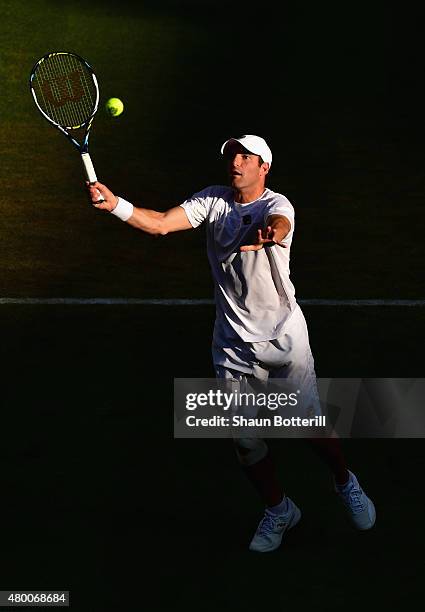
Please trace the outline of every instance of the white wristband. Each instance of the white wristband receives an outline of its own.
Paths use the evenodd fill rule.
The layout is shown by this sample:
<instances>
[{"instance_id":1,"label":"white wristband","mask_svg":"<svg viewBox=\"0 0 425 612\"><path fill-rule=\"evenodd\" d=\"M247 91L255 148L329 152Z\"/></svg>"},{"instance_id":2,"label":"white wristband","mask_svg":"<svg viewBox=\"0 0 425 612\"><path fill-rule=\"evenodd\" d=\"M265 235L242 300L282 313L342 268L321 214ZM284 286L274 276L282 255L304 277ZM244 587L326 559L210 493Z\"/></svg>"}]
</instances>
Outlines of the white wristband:
<instances>
[{"instance_id":1,"label":"white wristband","mask_svg":"<svg viewBox=\"0 0 425 612\"><path fill-rule=\"evenodd\" d=\"M115 208L110 212L116 216L120 219L125 222L132 216L134 207L131 203L120 197L118 197L118 202Z\"/></svg>"}]
</instances>

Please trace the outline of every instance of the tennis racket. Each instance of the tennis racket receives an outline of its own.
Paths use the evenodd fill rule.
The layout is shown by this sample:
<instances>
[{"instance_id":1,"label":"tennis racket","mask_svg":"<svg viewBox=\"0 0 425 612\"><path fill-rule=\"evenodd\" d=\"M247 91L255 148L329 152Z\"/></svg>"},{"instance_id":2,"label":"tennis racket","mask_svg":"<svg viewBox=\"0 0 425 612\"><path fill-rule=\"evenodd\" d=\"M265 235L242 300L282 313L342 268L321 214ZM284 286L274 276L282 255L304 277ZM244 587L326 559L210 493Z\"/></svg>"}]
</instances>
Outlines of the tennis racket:
<instances>
[{"instance_id":1,"label":"tennis racket","mask_svg":"<svg viewBox=\"0 0 425 612\"><path fill-rule=\"evenodd\" d=\"M30 79L30 88L35 104L43 116L54 126L67 137L80 153L86 177L91 184L95 183L97 179L93 164L88 151L88 146L90 131L99 104L99 90L96 77L90 65L81 57L76 54L67 52L47 53L37 61L31 72ZM71 133L77 130L84 131L81 142L77 141ZM99 202L104 200L99 192Z\"/></svg>"}]
</instances>

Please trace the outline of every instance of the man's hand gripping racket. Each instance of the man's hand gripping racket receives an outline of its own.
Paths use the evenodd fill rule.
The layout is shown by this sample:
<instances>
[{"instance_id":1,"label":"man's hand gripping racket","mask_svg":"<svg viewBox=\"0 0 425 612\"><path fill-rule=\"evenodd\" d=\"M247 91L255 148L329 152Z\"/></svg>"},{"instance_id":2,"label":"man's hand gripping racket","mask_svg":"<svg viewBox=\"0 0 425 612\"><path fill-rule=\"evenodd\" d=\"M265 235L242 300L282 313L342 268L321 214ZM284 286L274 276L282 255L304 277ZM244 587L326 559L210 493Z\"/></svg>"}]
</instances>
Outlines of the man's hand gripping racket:
<instances>
[{"instance_id":1,"label":"man's hand gripping racket","mask_svg":"<svg viewBox=\"0 0 425 612\"><path fill-rule=\"evenodd\" d=\"M118 197L112 192L104 185L98 182L92 184L88 181L86 181L86 185L88 189L92 203L95 207L104 210L111 212L117 207Z\"/></svg>"}]
</instances>

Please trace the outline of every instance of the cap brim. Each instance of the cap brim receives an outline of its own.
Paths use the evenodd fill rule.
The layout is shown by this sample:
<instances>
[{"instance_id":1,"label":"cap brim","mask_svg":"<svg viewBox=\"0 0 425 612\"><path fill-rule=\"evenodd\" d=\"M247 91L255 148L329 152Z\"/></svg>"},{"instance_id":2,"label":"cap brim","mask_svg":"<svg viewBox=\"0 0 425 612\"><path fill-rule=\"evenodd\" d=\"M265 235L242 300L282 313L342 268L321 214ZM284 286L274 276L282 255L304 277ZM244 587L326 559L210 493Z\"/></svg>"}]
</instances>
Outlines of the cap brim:
<instances>
[{"instance_id":1,"label":"cap brim","mask_svg":"<svg viewBox=\"0 0 425 612\"><path fill-rule=\"evenodd\" d=\"M245 143L241 141L244 139L230 138L222 145L221 149L221 153L224 155L226 147L228 147L230 144L237 143L241 145L247 151L262 158L264 162L269 164L269 168L271 165L271 161L265 160L262 156L262 154L247 147Z\"/></svg>"},{"instance_id":2,"label":"cap brim","mask_svg":"<svg viewBox=\"0 0 425 612\"><path fill-rule=\"evenodd\" d=\"M233 143L237 143L241 144L239 140L235 138L230 138L222 145L221 149L221 153L224 154L225 149L229 144ZM244 146L243 144L242 146Z\"/></svg>"}]
</instances>

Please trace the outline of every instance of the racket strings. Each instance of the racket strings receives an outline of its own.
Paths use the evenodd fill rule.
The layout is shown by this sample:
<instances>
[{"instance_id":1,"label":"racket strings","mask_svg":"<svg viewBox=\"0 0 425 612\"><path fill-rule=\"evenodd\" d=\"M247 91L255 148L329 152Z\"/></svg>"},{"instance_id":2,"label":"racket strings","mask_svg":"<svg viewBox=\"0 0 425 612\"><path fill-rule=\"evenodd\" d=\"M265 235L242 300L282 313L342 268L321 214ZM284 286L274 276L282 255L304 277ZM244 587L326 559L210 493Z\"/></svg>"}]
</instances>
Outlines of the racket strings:
<instances>
[{"instance_id":1,"label":"racket strings","mask_svg":"<svg viewBox=\"0 0 425 612\"><path fill-rule=\"evenodd\" d=\"M95 95L92 95L94 87L93 86L93 78L91 74L89 76L85 69L82 73L81 83L84 93L82 100L86 107L87 112L92 115L92 110L95 104Z\"/></svg>"},{"instance_id":2,"label":"racket strings","mask_svg":"<svg viewBox=\"0 0 425 612\"><path fill-rule=\"evenodd\" d=\"M65 102L68 96L65 79L54 69L53 62L47 61L43 67L46 73L46 78L41 85L44 101L49 103L50 116L58 123L62 125L61 121L57 119L61 118L64 123L68 127L78 125L78 117L76 112L72 105L62 109L62 113L60 115L57 109L58 104Z\"/></svg>"},{"instance_id":3,"label":"racket strings","mask_svg":"<svg viewBox=\"0 0 425 612\"><path fill-rule=\"evenodd\" d=\"M86 123L96 110L97 98L97 88L94 77L82 61L77 57L71 54L64 53L50 55L38 64L32 82L37 101L44 113L54 122L67 129L76 129Z\"/></svg>"},{"instance_id":4,"label":"racket strings","mask_svg":"<svg viewBox=\"0 0 425 612\"><path fill-rule=\"evenodd\" d=\"M78 62L74 56L68 55L64 57L68 60L68 67L71 74L80 77L78 81L77 88L82 90L83 94L81 100L83 108L87 117L91 116L95 101L92 95L93 83L91 74L89 75L90 83L88 82L87 77L88 77L87 70L78 70L81 66L80 62Z\"/></svg>"},{"instance_id":5,"label":"racket strings","mask_svg":"<svg viewBox=\"0 0 425 612\"><path fill-rule=\"evenodd\" d=\"M56 109L57 105L57 101L61 101L63 97L60 90L59 80L53 65L53 58L49 58L39 66L38 81L44 104L44 109L49 116L58 123L62 124L62 121L58 121L59 117L63 120L64 118L66 123L75 124L76 117L72 110L70 112L69 110L65 120L65 113L61 113L61 117Z\"/></svg>"},{"instance_id":6,"label":"racket strings","mask_svg":"<svg viewBox=\"0 0 425 612\"><path fill-rule=\"evenodd\" d=\"M81 101L81 109L79 109L74 105L69 105L69 109L71 116L79 123L74 123L74 125L81 124L79 110L82 110L85 121L91 115L94 105L94 99L91 94L91 91L87 83L87 71L83 69L83 65L74 57L69 55L65 55L66 64L69 71L70 78L66 81L67 85L71 79L74 96Z\"/></svg>"}]
</instances>

